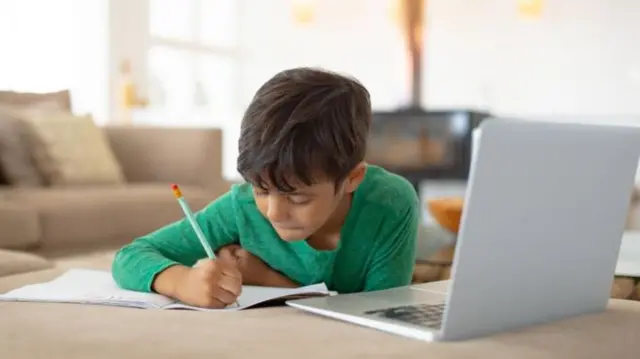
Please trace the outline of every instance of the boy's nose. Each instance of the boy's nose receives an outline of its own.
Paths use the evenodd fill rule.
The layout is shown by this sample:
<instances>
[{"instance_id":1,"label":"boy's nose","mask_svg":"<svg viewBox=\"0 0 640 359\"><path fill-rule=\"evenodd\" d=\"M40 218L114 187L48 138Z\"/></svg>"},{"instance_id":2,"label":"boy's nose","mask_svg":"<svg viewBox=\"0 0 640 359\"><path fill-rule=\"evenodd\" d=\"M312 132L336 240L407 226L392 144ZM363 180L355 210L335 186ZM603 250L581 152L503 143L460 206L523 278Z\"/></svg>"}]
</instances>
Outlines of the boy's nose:
<instances>
[{"instance_id":1,"label":"boy's nose","mask_svg":"<svg viewBox=\"0 0 640 359\"><path fill-rule=\"evenodd\" d=\"M268 219L272 222L278 223L285 222L288 218L286 206L282 201L276 198L270 198L268 203L267 214Z\"/></svg>"}]
</instances>

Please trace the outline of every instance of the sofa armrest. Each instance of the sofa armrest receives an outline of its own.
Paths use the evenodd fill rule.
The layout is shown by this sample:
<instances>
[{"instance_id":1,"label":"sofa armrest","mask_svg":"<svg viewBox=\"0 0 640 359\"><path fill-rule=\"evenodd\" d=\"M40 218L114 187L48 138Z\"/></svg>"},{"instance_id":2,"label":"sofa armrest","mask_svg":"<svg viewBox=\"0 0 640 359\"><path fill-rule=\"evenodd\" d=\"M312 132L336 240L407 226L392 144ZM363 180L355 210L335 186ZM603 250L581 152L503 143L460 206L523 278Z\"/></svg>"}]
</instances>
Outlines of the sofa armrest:
<instances>
[{"instance_id":1,"label":"sofa armrest","mask_svg":"<svg viewBox=\"0 0 640 359\"><path fill-rule=\"evenodd\" d=\"M229 188L222 175L222 131L218 129L199 129L179 128L106 126L105 129L114 153L121 165L128 182L168 182L188 185L198 185L203 187L220 189L222 187Z\"/></svg>"}]
</instances>

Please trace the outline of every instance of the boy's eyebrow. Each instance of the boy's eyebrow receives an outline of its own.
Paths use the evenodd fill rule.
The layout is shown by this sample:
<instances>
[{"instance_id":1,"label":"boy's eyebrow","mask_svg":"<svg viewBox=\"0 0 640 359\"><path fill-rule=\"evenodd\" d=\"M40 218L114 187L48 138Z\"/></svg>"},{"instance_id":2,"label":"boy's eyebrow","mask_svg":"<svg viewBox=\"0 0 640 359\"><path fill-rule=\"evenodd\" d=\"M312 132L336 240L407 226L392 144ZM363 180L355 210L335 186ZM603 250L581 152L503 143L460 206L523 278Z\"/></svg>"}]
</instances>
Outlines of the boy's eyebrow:
<instances>
[{"instance_id":1,"label":"boy's eyebrow","mask_svg":"<svg viewBox=\"0 0 640 359\"><path fill-rule=\"evenodd\" d=\"M286 193L288 195L293 195L306 196L310 196L314 195L313 193L304 191L305 190L294 190L294 191Z\"/></svg>"},{"instance_id":2,"label":"boy's eyebrow","mask_svg":"<svg viewBox=\"0 0 640 359\"><path fill-rule=\"evenodd\" d=\"M306 190L292 190L294 191L286 192L280 192L281 195L298 196L315 196L315 194ZM266 192L271 192L268 190L260 188L256 188L256 190ZM276 192L278 192L277 189Z\"/></svg>"}]
</instances>

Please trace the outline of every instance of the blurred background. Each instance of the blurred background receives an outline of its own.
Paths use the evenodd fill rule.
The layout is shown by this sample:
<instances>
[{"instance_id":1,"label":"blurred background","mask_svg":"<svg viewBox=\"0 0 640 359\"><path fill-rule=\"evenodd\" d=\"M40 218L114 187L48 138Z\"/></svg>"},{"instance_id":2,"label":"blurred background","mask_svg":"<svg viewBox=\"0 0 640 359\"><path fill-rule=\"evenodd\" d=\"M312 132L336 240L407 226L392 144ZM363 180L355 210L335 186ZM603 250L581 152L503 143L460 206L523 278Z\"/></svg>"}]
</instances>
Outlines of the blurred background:
<instances>
[{"instance_id":1,"label":"blurred background","mask_svg":"<svg viewBox=\"0 0 640 359\"><path fill-rule=\"evenodd\" d=\"M241 115L259 86L278 71L296 66L319 66L356 77L370 90L374 114L367 160L407 177L424 200L424 229L442 233L429 214L425 201L446 196L461 197L465 192L472 149L472 131L485 119L495 115L516 120L544 120L625 125L640 125L640 1L620 0L0 0L0 240L0 248L36 248L43 253L90 252L102 247L112 249L182 216L166 183L179 182L195 211L205 206L242 178L235 171ZM432 251L456 239L452 232L440 241L437 233L419 237L419 258L431 260ZM635 192L626 229L640 229L640 204ZM640 263L640 240L635 240L636 249L629 263ZM441 261L451 264L452 246Z\"/></svg>"},{"instance_id":2,"label":"blurred background","mask_svg":"<svg viewBox=\"0 0 640 359\"><path fill-rule=\"evenodd\" d=\"M403 173L419 188L431 180L431 191L460 193L466 174L471 129L488 116L627 124L636 124L640 109L640 35L640 2L616 0L183 0L0 0L0 90L37 93L70 90L72 111L77 114L90 114L98 126L143 126L220 128L223 133L223 173L230 180L239 180L235 170L236 144L241 116L257 87L276 72L294 66L320 66L355 76L370 89L377 120L373 130L369 160Z\"/></svg>"}]
</instances>

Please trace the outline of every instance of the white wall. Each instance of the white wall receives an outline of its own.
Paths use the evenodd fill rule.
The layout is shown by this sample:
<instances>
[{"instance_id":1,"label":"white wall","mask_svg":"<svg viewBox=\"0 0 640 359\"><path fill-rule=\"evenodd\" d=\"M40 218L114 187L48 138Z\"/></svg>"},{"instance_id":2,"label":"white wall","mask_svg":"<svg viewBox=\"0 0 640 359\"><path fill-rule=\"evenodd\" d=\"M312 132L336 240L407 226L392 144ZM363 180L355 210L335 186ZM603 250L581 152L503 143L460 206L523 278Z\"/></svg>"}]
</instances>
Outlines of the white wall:
<instances>
[{"instance_id":1,"label":"white wall","mask_svg":"<svg viewBox=\"0 0 640 359\"><path fill-rule=\"evenodd\" d=\"M585 116L586 121L604 121L603 116L615 116L618 123L637 121L632 115L640 115L640 21L640 2L619 0L576 0L546 1L542 16L539 20L531 21L518 17L515 0L430 0L428 14L426 77L424 85L426 104L437 107L481 107L500 114L531 116Z\"/></svg>"},{"instance_id":2,"label":"white wall","mask_svg":"<svg viewBox=\"0 0 640 359\"><path fill-rule=\"evenodd\" d=\"M243 86L247 102L260 84L277 72L285 68L297 66L321 66L337 71L349 73L361 80L371 91L374 104L377 108L392 108L402 104L410 98L404 81L407 75L403 44L398 25L393 22L388 9L393 2L388 0L329 0L315 1L316 17L313 23L306 26L295 25L291 15L291 0L245 0L242 23L243 67L244 71Z\"/></svg>"},{"instance_id":3,"label":"white wall","mask_svg":"<svg viewBox=\"0 0 640 359\"><path fill-rule=\"evenodd\" d=\"M96 122L105 122L108 116L109 107L106 101L108 76L107 69L108 64L107 33L108 7L107 0L1 0L0 5L0 47L3 51L0 57L0 88L15 91L38 92L50 92L65 89L71 89L73 110L78 113L92 113Z\"/></svg>"},{"instance_id":4,"label":"white wall","mask_svg":"<svg viewBox=\"0 0 640 359\"><path fill-rule=\"evenodd\" d=\"M640 53L640 22L636 19L640 13L640 1L610 0L577 0L545 1L542 17L536 21L519 17L516 0L428 0L427 7L426 47L424 63L423 102L431 108L463 107L482 108L501 114L531 116L586 116L595 122L602 116L616 116L618 122L631 121L640 111ZM282 68L301 65L323 65L330 68L353 73L370 87L376 107L387 108L403 104L408 99L403 41L389 15L390 0L330 0L316 1L317 15L315 22L306 28L295 28L291 21L291 0L245 0L243 23L244 78L242 83L247 100L260 83Z\"/></svg>"}]
</instances>

